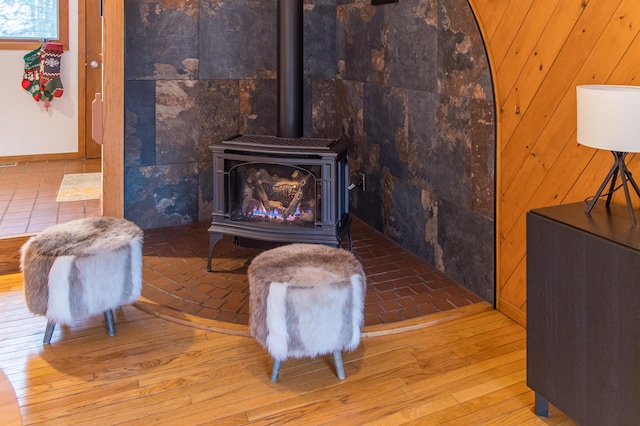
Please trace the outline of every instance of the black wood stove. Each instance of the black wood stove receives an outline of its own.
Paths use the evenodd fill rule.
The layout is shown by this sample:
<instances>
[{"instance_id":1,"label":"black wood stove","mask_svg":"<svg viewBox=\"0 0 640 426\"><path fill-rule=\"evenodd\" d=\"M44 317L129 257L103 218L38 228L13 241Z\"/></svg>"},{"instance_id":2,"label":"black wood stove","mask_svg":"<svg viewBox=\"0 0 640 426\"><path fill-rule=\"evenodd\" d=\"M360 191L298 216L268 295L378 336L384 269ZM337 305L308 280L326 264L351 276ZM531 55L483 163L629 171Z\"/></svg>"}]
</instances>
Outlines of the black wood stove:
<instances>
[{"instance_id":1,"label":"black wood stove","mask_svg":"<svg viewBox=\"0 0 640 426\"><path fill-rule=\"evenodd\" d=\"M210 237L208 264L209 272L215 245L225 234L252 240L288 243L315 243L338 246L346 234L351 248L350 221L348 210L348 176L347 143L332 139L303 138L303 2L299 0L277 0L278 50L278 117L277 136L238 135L211 146L213 157L213 203L212 224L209 229Z\"/></svg>"},{"instance_id":2,"label":"black wood stove","mask_svg":"<svg viewBox=\"0 0 640 426\"><path fill-rule=\"evenodd\" d=\"M347 144L333 139L291 138L240 135L211 146L213 154L213 205L212 224L209 229L210 237L208 270L211 270L211 260L216 243L226 234L253 240L288 243L315 243L338 246L346 234L351 247L350 220L348 212L348 173Z\"/></svg>"}]
</instances>

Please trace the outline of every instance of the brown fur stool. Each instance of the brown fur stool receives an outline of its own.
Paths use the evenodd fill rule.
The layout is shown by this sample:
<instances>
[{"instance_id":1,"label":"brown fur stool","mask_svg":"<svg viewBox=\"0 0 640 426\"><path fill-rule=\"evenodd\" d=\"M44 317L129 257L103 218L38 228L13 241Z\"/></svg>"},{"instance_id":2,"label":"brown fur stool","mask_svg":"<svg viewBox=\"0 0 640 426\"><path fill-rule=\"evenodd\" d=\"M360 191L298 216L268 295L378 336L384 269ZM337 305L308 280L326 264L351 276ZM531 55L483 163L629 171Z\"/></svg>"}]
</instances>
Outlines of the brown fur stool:
<instances>
[{"instance_id":1,"label":"brown fur stool","mask_svg":"<svg viewBox=\"0 0 640 426\"><path fill-rule=\"evenodd\" d=\"M32 313L45 316L48 321L43 342L49 344L56 324L70 325L73 320L83 319L100 313L104 314L109 335L115 335L112 310L136 301L141 294L142 274L142 250L143 232L134 224L126 220L108 217L100 217L75 220L53 226L30 238L21 248L21 267L24 277L25 302Z\"/></svg>"},{"instance_id":2,"label":"brown fur stool","mask_svg":"<svg viewBox=\"0 0 640 426\"><path fill-rule=\"evenodd\" d=\"M364 297L366 289L366 278L361 265L352 253L342 249L310 244L291 244L263 252L254 259L248 269L250 289L250 332L274 359L271 381L277 381L282 361L291 358L312 357L333 353L337 376L341 379L345 378L342 362L341 351L352 351L358 346L363 323Z\"/></svg>"}]
</instances>

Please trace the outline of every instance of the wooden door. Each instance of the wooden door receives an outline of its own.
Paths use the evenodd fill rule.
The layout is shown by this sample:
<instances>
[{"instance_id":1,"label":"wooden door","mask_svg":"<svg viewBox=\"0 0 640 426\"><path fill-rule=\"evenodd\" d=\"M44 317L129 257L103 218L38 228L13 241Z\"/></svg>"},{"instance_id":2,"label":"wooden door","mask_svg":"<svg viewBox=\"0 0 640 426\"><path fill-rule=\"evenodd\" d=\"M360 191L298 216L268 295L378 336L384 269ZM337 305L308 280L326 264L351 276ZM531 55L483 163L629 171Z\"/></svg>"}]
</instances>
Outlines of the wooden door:
<instances>
[{"instance_id":1,"label":"wooden door","mask_svg":"<svg viewBox=\"0 0 640 426\"><path fill-rule=\"evenodd\" d=\"M96 93L102 93L102 33L101 0L84 0L85 4L85 17L84 21L85 33L85 46L84 50L85 58L84 64L85 74L84 107L85 111L84 118L84 145L86 158L101 158L102 148L99 144L94 141L92 137L92 104Z\"/></svg>"}]
</instances>

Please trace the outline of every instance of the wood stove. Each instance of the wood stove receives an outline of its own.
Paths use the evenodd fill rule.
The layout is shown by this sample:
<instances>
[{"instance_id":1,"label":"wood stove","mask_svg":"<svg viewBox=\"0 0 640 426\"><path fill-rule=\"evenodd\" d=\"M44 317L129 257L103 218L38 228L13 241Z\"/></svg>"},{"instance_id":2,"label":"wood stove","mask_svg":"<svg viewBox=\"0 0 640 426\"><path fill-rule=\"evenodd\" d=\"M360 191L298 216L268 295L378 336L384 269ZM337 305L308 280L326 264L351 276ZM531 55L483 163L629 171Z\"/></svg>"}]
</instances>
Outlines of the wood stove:
<instances>
[{"instance_id":1,"label":"wood stove","mask_svg":"<svg viewBox=\"0 0 640 426\"><path fill-rule=\"evenodd\" d=\"M347 143L332 139L296 138L240 135L210 146L213 156L213 203L212 224L208 230L210 235L208 270L211 271L211 261L216 243L226 234L253 240L288 243L315 243L338 246L346 234L351 248L350 221L348 210L348 176Z\"/></svg>"},{"instance_id":2,"label":"wood stove","mask_svg":"<svg viewBox=\"0 0 640 426\"><path fill-rule=\"evenodd\" d=\"M213 153L213 208L207 269L211 272L211 262L215 245L226 234L253 240L288 243L303 242L338 246L345 235L349 237L349 249L351 249L350 219L348 212L348 179L347 142L331 139L303 138L302 100L303 96L303 2L299 0L277 0L278 54L278 117L277 136L240 135L210 146Z\"/></svg>"}]
</instances>

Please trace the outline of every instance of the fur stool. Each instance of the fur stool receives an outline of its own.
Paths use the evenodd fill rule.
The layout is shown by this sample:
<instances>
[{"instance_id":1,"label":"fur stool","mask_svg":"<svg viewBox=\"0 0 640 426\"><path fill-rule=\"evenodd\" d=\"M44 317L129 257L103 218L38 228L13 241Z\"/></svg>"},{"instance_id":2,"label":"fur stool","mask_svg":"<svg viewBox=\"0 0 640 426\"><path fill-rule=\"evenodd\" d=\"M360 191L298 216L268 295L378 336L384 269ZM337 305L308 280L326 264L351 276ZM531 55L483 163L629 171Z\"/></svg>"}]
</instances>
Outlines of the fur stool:
<instances>
[{"instance_id":1,"label":"fur stool","mask_svg":"<svg viewBox=\"0 0 640 426\"><path fill-rule=\"evenodd\" d=\"M364 296L366 289L366 279L361 265L352 253L342 249L310 244L290 244L263 252L254 259L248 269L250 292L250 332L274 359L271 381L277 381L281 363L288 358L312 357L333 353L337 376L341 379L345 377L341 354L342 350L351 351L358 347L363 322Z\"/></svg>"},{"instance_id":2,"label":"fur stool","mask_svg":"<svg viewBox=\"0 0 640 426\"><path fill-rule=\"evenodd\" d=\"M142 250L143 232L134 224L126 220L108 217L99 217L75 220L53 226L30 238L21 248L21 267L24 277L24 289L27 306L33 314L46 316L48 321L43 342L49 344L56 324L70 325L72 321L104 313L108 335L115 335L112 310L136 301L141 294L142 274Z\"/></svg>"}]
</instances>

